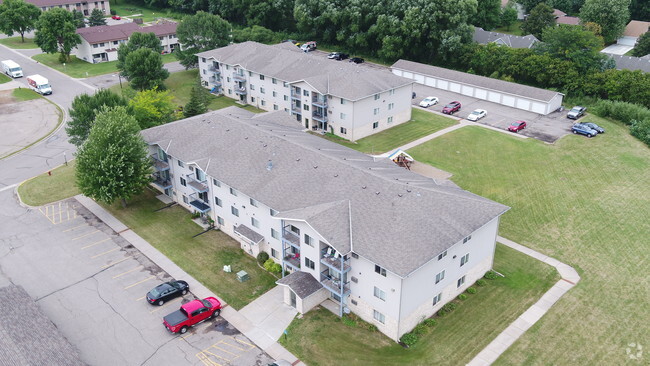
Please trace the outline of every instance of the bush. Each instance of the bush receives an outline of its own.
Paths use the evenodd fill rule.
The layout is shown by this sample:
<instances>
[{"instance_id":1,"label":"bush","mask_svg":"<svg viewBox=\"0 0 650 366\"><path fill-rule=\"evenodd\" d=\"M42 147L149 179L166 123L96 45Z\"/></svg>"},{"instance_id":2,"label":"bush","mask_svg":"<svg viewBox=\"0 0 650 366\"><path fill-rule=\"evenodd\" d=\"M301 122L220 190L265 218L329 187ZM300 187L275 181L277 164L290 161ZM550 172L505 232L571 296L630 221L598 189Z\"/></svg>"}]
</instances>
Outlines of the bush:
<instances>
[{"instance_id":1,"label":"bush","mask_svg":"<svg viewBox=\"0 0 650 366\"><path fill-rule=\"evenodd\" d=\"M442 309L444 309L448 312L452 312L453 311L457 308L457 304L453 302L448 302L450 303L445 304Z\"/></svg>"},{"instance_id":2,"label":"bush","mask_svg":"<svg viewBox=\"0 0 650 366\"><path fill-rule=\"evenodd\" d=\"M469 287L466 291L467 293L472 294L476 294L477 291L476 288L472 287Z\"/></svg>"},{"instance_id":3,"label":"bush","mask_svg":"<svg viewBox=\"0 0 650 366\"><path fill-rule=\"evenodd\" d=\"M437 314L439 317L443 317L447 315L450 312L444 308L441 308L437 313Z\"/></svg>"},{"instance_id":4,"label":"bush","mask_svg":"<svg viewBox=\"0 0 650 366\"><path fill-rule=\"evenodd\" d=\"M278 274L282 272L282 266L280 264L276 263L275 262L271 269L271 272Z\"/></svg>"},{"instance_id":5,"label":"bush","mask_svg":"<svg viewBox=\"0 0 650 366\"><path fill-rule=\"evenodd\" d=\"M485 278L489 280L493 280L497 278L498 275L497 275L495 271L489 270L491 271L486 272L484 276Z\"/></svg>"},{"instance_id":6,"label":"bush","mask_svg":"<svg viewBox=\"0 0 650 366\"><path fill-rule=\"evenodd\" d=\"M436 325L437 323L437 321L435 319L431 318L424 320L423 323L424 324L429 327L432 327Z\"/></svg>"},{"instance_id":7,"label":"bush","mask_svg":"<svg viewBox=\"0 0 650 366\"><path fill-rule=\"evenodd\" d=\"M418 336L412 333L405 333L400 339L401 342L406 345L410 347L416 344L418 340Z\"/></svg>"},{"instance_id":8,"label":"bush","mask_svg":"<svg viewBox=\"0 0 650 366\"><path fill-rule=\"evenodd\" d=\"M485 280L484 279L480 279L476 281L476 285L480 287L482 287L486 285L487 284Z\"/></svg>"},{"instance_id":9,"label":"bush","mask_svg":"<svg viewBox=\"0 0 650 366\"><path fill-rule=\"evenodd\" d=\"M606 117L618 120L627 125L631 125L633 121L637 121L650 120L650 109L644 107L636 104L624 102L607 100L600 100L592 109L594 113L602 117Z\"/></svg>"},{"instance_id":10,"label":"bush","mask_svg":"<svg viewBox=\"0 0 650 366\"><path fill-rule=\"evenodd\" d=\"M646 145L650 146L650 119L643 120L632 120L631 122L630 131L631 135L635 137L646 144Z\"/></svg>"},{"instance_id":11,"label":"bush","mask_svg":"<svg viewBox=\"0 0 650 366\"><path fill-rule=\"evenodd\" d=\"M272 272L272 269L275 264L276 264L274 260L270 258L266 261L264 262L263 267L268 271Z\"/></svg>"},{"instance_id":12,"label":"bush","mask_svg":"<svg viewBox=\"0 0 650 366\"><path fill-rule=\"evenodd\" d=\"M344 324L351 327L356 327L357 325L357 323L352 319L346 316L345 315L342 319L343 324Z\"/></svg>"},{"instance_id":13,"label":"bush","mask_svg":"<svg viewBox=\"0 0 650 366\"><path fill-rule=\"evenodd\" d=\"M257 256L257 262L261 265L263 266L265 263L269 258L269 257L268 253L264 252L260 252Z\"/></svg>"},{"instance_id":14,"label":"bush","mask_svg":"<svg viewBox=\"0 0 650 366\"><path fill-rule=\"evenodd\" d=\"M418 337L426 334L428 330L427 326L423 323L420 323L412 330L412 334L413 333L418 336Z\"/></svg>"},{"instance_id":15,"label":"bush","mask_svg":"<svg viewBox=\"0 0 650 366\"><path fill-rule=\"evenodd\" d=\"M467 295L463 293L462 293L458 296L459 300L461 300L463 301L467 299Z\"/></svg>"},{"instance_id":16,"label":"bush","mask_svg":"<svg viewBox=\"0 0 650 366\"><path fill-rule=\"evenodd\" d=\"M110 12L111 15L117 15L116 11L113 9L111 9Z\"/></svg>"}]
</instances>

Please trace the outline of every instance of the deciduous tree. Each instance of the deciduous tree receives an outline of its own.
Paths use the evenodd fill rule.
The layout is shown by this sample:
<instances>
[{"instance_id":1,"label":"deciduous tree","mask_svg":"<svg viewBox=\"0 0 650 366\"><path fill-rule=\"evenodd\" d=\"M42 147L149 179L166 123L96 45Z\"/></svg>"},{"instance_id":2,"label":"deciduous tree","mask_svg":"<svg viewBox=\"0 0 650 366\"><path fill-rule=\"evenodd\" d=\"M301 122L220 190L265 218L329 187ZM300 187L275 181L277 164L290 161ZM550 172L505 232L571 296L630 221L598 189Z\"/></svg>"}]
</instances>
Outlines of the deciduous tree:
<instances>
[{"instance_id":1,"label":"deciduous tree","mask_svg":"<svg viewBox=\"0 0 650 366\"><path fill-rule=\"evenodd\" d=\"M177 57L185 68L196 67L198 60L195 54L201 52L212 49L222 47L228 44L230 40L231 25L219 16L200 11L193 15L187 16L182 20L178 26L176 33L179 39L179 43L183 45L182 49L175 51Z\"/></svg>"},{"instance_id":2,"label":"deciduous tree","mask_svg":"<svg viewBox=\"0 0 650 366\"><path fill-rule=\"evenodd\" d=\"M639 37L632 52L633 56L640 57L650 54L650 30Z\"/></svg>"},{"instance_id":3,"label":"deciduous tree","mask_svg":"<svg viewBox=\"0 0 650 366\"><path fill-rule=\"evenodd\" d=\"M609 43L614 41L622 34L629 19L629 12L630 0L586 0L580 12L580 17L583 22L593 22L600 25L602 29L602 33L605 43Z\"/></svg>"},{"instance_id":4,"label":"deciduous tree","mask_svg":"<svg viewBox=\"0 0 650 366\"><path fill-rule=\"evenodd\" d=\"M92 26L97 26L106 25L106 21L102 10L98 8L94 8L91 13L91 14L89 18L89 26L94 27Z\"/></svg>"},{"instance_id":5,"label":"deciduous tree","mask_svg":"<svg viewBox=\"0 0 650 366\"><path fill-rule=\"evenodd\" d=\"M500 22L501 26L504 26L509 31L512 25L517 21L518 15L517 8L516 10L515 6L510 3L506 6L506 7L502 9Z\"/></svg>"},{"instance_id":6,"label":"deciduous tree","mask_svg":"<svg viewBox=\"0 0 650 366\"><path fill-rule=\"evenodd\" d=\"M85 26L84 16L83 13L74 9L71 12L73 16L73 20L77 28L84 28Z\"/></svg>"},{"instance_id":7,"label":"deciduous tree","mask_svg":"<svg viewBox=\"0 0 650 366\"><path fill-rule=\"evenodd\" d=\"M5 0L0 6L0 31L1 31L11 37L15 33L20 34L22 42L24 42L24 34L34 29L35 29L36 23L41 13L40 9L34 5L26 2L23 0Z\"/></svg>"},{"instance_id":8,"label":"deciduous tree","mask_svg":"<svg viewBox=\"0 0 650 366\"><path fill-rule=\"evenodd\" d=\"M500 24L501 19L501 0L478 0L477 12L472 21L472 24L485 30L491 30L495 28Z\"/></svg>"},{"instance_id":9,"label":"deciduous tree","mask_svg":"<svg viewBox=\"0 0 650 366\"><path fill-rule=\"evenodd\" d=\"M128 54L125 61L122 73L130 82L130 86L135 90L145 90L158 88L164 90L164 81L169 75L169 71L164 68L161 54L150 49L146 48L142 48Z\"/></svg>"},{"instance_id":10,"label":"deciduous tree","mask_svg":"<svg viewBox=\"0 0 650 366\"><path fill-rule=\"evenodd\" d=\"M76 184L84 195L109 204L119 199L126 208L126 201L136 195L141 193L150 180L150 176L152 169L147 146L139 133L140 129L134 117L129 114L125 107L118 106L110 108L104 106L97 116L86 142L79 149L77 153L76 172Z\"/></svg>"},{"instance_id":11,"label":"deciduous tree","mask_svg":"<svg viewBox=\"0 0 650 366\"><path fill-rule=\"evenodd\" d=\"M70 142L78 147L82 145L87 139L94 121L98 112L104 107L127 106L126 99L114 93L107 89L101 89L92 95L82 94L75 97L69 112L71 119L68 123L66 129Z\"/></svg>"},{"instance_id":12,"label":"deciduous tree","mask_svg":"<svg viewBox=\"0 0 650 366\"><path fill-rule=\"evenodd\" d=\"M527 34L531 34L539 39L543 40L542 37L543 31L547 28L555 25L555 17L553 14L553 9L544 3L540 3L533 8L521 27L522 31Z\"/></svg>"},{"instance_id":13,"label":"deciduous tree","mask_svg":"<svg viewBox=\"0 0 650 366\"><path fill-rule=\"evenodd\" d=\"M131 35L128 42L121 44L118 49L118 54L117 69L120 70L123 76L128 77L128 74L125 73L124 66L127 56L134 51L143 48L149 49L159 54L161 53L163 49L160 40L153 32L145 33L136 32Z\"/></svg>"},{"instance_id":14,"label":"deciduous tree","mask_svg":"<svg viewBox=\"0 0 650 366\"><path fill-rule=\"evenodd\" d=\"M171 121L175 107L173 103L173 96L167 91L159 91L155 89L139 91L128 103L140 128L144 129L163 124Z\"/></svg>"},{"instance_id":15,"label":"deciduous tree","mask_svg":"<svg viewBox=\"0 0 650 366\"><path fill-rule=\"evenodd\" d=\"M588 72L602 71L607 64L608 56L599 52L603 47L603 43L602 39L583 27L568 25L562 25L554 27L545 28L543 35L544 42L537 43L535 49L556 58L566 60L572 62L580 73L584 74Z\"/></svg>"},{"instance_id":16,"label":"deciduous tree","mask_svg":"<svg viewBox=\"0 0 650 366\"><path fill-rule=\"evenodd\" d=\"M42 13L36 23L35 42L44 52L52 54L55 53L60 53L59 61L63 62L68 61L71 50L78 44L81 43L81 38L76 32L77 28L72 13L61 8L56 8Z\"/></svg>"}]
</instances>

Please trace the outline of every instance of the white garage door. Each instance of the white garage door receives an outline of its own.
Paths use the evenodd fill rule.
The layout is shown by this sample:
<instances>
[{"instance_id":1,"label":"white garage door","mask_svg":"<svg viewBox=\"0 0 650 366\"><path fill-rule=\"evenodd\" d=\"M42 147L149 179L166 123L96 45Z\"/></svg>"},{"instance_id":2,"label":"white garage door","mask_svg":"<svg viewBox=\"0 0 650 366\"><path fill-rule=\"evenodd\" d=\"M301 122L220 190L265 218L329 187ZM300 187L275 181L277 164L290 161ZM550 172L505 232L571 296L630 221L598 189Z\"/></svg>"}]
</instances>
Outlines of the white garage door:
<instances>
[{"instance_id":1,"label":"white garage door","mask_svg":"<svg viewBox=\"0 0 650 366\"><path fill-rule=\"evenodd\" d=\"M462 88L461 92L463 95L472 96L474 93L474 87L463 85Z\"/></svg>"},{"instance_id":2,"label":"white garage door","mask_svg":"<svg viewBox=\"0 0 650 366\"><path fill-rule=\"evenodd\" d=\"M449 89L449 85L448 81L443 80L439 80L438 83L438 88L445 90L447 90Z\"/></svg>"},{"instance_id":3,"label":"white garage door","mask_svg":"<svg viewBox=\"0 0 650 366\"><path fill-rule=\"evenodd\" d=\"M488 97L487 99L492 102L500 103L501 101L501 95L500 93L492 92L488 92Z\"/></svg>"},{"instance_id":4,"label":"white garage door","mask_svg":"<svg viewBox=\"0 0 650 366\"><path fill-rule=\"evenodd\" d=\"M631 37L626 36L622 37L617 40L617 44L625 45L630 46L635 46L637 40L635 37Z\"/></svg>"},{"instance_id":5,"label":"white garage door","mask_svg":"<svg viewBox=\"0 0 650 366\"><path fill-rule=\"evenodd\" d=\"M531 110L536 113L543 114L547 113L546 112L546 107L544 104L540 103L533 102Z\"/></svg>"},{"instance_id":6,"label":"white garage door","mask_svg":"<svg viewBox=\"0 0 650 366\"><path fill-rule=\"evenodd\" d=\"M475 88L475 92L474 96L479 99L486 100L487 98L487 91L482 89L479 89Z\"/></svg>"},{"instance_id":7,"label":"white garage door","mask_svg":"<svg viewBox=\"0 0 650 366\"><path fill-rule=\"evenodd\" d=\"M514 107L515 105L515 98L512 96L503 95L502 104Z\"/></svg>"},{"instance_id":8,"label":"white garage door","mask_svg":"<svg viewBox=\"0 0 650 366\"><path fill-rule=\"evenodd\" d=\"M424 84L424 81L425 77L423 75L419 74L414 74L414 80L419 83L422 84Z\"/></svg>"},{"instance_id":9,"label":"white garage door","mask_svg":"<svg viewBox=\"0 0 650 366\"><path fill-rule=\"evenodd\" d=\"M461 89L461 85L456 83L451 83L450 81L449 86L449 90L453 92L459 93Z\"/></svg>"},{"instance_id":10,"label":"white garage door","mask_svg":"<svg viewBox=\"0 0 650 366\"><path fill-rule=\"evenodd\" d=\"M530 101L525 99L517 98L516 101L516 107L520 109L526 110L530 110Z\"/></svg>"},{"instance_id":11,"label":"white garage door","mask_svg":"<svg viewBox=\"0 0 650 366\"><path fill-rule=\"evenodd\" d=\"M425 80L425 85L433 87L436 87L436 79L428 77L426 77Z\"/></svg>"}]
</instances>

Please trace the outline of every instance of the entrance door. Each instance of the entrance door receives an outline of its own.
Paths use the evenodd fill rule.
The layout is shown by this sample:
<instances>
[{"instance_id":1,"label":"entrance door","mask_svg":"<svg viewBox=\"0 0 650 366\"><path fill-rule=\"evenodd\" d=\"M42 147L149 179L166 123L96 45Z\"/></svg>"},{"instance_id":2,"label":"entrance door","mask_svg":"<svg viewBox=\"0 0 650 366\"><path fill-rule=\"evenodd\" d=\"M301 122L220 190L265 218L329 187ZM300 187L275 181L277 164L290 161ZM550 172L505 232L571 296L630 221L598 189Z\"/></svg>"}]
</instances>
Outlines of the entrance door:
<instances>
[{"instance_id":1,"label":"entrance door","mask_svg":"<svg viewBox=\"0 0 650 366\"><path fill-rule=\"evenodd\" d=\"M290 302L292 307L296 308L296 295L291 289L290 291Z\"/></svg>"}]
</instances>

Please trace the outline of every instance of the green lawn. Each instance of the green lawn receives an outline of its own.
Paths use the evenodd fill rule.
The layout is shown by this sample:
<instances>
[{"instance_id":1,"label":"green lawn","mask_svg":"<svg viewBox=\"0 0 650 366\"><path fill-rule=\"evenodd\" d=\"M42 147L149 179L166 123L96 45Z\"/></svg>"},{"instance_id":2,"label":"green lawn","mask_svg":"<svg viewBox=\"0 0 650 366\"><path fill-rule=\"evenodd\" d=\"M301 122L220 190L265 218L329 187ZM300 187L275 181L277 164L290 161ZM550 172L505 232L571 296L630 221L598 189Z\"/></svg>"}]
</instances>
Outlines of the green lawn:
<instances>
[{"instance_id":1,"label":"green lawn","mask_svg":"<svg viewBox=\"0 0 650 366\"><path fill-rule=\"evenodd\" d=\"M39 54L32 57L33 59L49 67L53 68L74 78L85 78L110 73L117 72L117 61L105 62L94 64L78 59L75 55L71 56L70 62L65 63L65 66L58 61L59 54ZM166 63L177 61L174 54L167 54L162 56L163 58L163 62Z\"/></svg>"},{"instance_id":2,"label":"green lawn","mask_svg":"<svg viewBox=\"0 0 650 366\"><path fill-rule=\"evenodd\" d=\"M35 92L30 89L24 88L20 88L16 89L13 89L12 94L12 95L17 102L37 99L41 97L40 94L39 94Z\"/></svg>"},{"instance_id":3,"label":"green lawn","mask_svg":"<svg viewBox=\"0 0 650 366\"><path fill-rule=\"evenodd\" d=\"M75 183L75 179L74 160L68 164L52 170L52 175L50 176L46 173L37 176L23 183L18 187L18 191L23 202L32 206L39 206L71 197L80 193Z\"/></svg>"},{"instance_id":4,"label":"green lawn","mask_svg":"<svg viewBox=\"0 0 650 366\"><path fill-rule=\"evenodd\" d=\"M532 139L522 140L479 127L464 127L408 151L416 159L452 173L454 181L463 188L513 207L501 220L500 234L575 267L582 276L581 282L553 307L548 314L499 359L499 365L619 365L627 362L625 347L632 342L647 344L650 337L650 325L647 321L650 313L650 278L647 274L650 231L650 149L629 135L627 128L589 114L588 119L605 127L607 132L592 139L572 135L562 138L552 146Z\"/></svg>"},{"instance_id":5,"label":"green lawn","mask_svg":"<svg viewBox=\"0 0 650 366\"><path fill-rule=\"evenodd\" d=\"M182 16L182 14L171 11L167 9L160 9L151 7L147 7L140 4L136 4L130 3L124 0L120 0L118 5L115 0L111 0L110 3L111 10L113 10L121 17L129 16L135 18L142 18L144 22L150 22L155 20L160 17L169 18L180 20ZM135 16L139 14L142 15Z\"/></svg>"},{"instance_id":6,"label":"green lawn","mask_svg":"<svg viewBox=\"0 0 650 366\"><path fill-rule=\"evenodd\" d=\"M468 362L495 337L531 305L560 278L553 268L516 251L499 244L496 252L495 269L506 276L489 282L486 287L476 287L478 292L461 303L455 311L443 318L438 318L438 322L414 347L404 349L377 331L372 332L361 326L352 327L341 322L334 314L324 309L313 311L293 321L288 329L288 339L281 338L279 342L301 359L313 366L323 365L461 365Z\"/></svg>"},{"instance_id":7,"label":"green lawn","mask_svg":"<svg viewBox=\"0 0 650 366\"><path fill-rule=\"evenodd\" d=\"M500 27L493 30L491 31L495 32L509 34L520 36L524 36L525 35L521 29L521 26L523 22L524 21L518 20L516 22L507 29L506 27Z\"/></svg>"},{"instance_id":8,"label":"green lawn","mask_svg":"<svg viewBox=\"0 0 650 366\"><path fill-rule=\"evenodd\" d=\"M379 154L390 151L398 147L440 130L451 126L457 123L455 120L432 113L418 109L412 108L412 120L383 131L361 139L354 143L332 134L318 135L337 143L365 153L375 154Z\"/></svg>"},{"instance_id":9,"label":"green lawn","mask_svg":"<svg viewBox=\"0 0 650 366\"><path fill-rule=\"evenodd\" d=\"M33 49L38 47L34 42L33 38L25 38L23 43L20 36L16 37L13 37L0 39L0 43L8 47L15 49Z\"/></svg>"},{"instance_id":10,"label":"green lawn","mask_svg":"<svg viewBox=\"0 0 650 366\"><path fill-rule=\"evenodd\" d=\"M6 83L12 80L11 78L2 73L0 73L0 84Z\"/></svg>"},{"instance_id":11,"label":"green lawn","mask_svg":"<svg viewBox=\"0 0 650 366\"><path fill-rule=\"evenodd\" d=\"M239 309L270 289L275 285L276 278L258 266L254 258L244 253L237 242L222 232L212 231L195 238L191 237L203 230L192 221L188 211L178 206L171 207L157 212L153 211L164 206L162 202L156 199L151 190L147 190L144 194L128 202L128 207L124 210L119 202L112 205L104 205L112 214L196 279L215 293L236 309ZM236 273L243 270L250 274L250 280L241 284L236 278ZM222 269L224 265L232 265L232 273L225 273Z\"/></svg>"}]
</instances>

